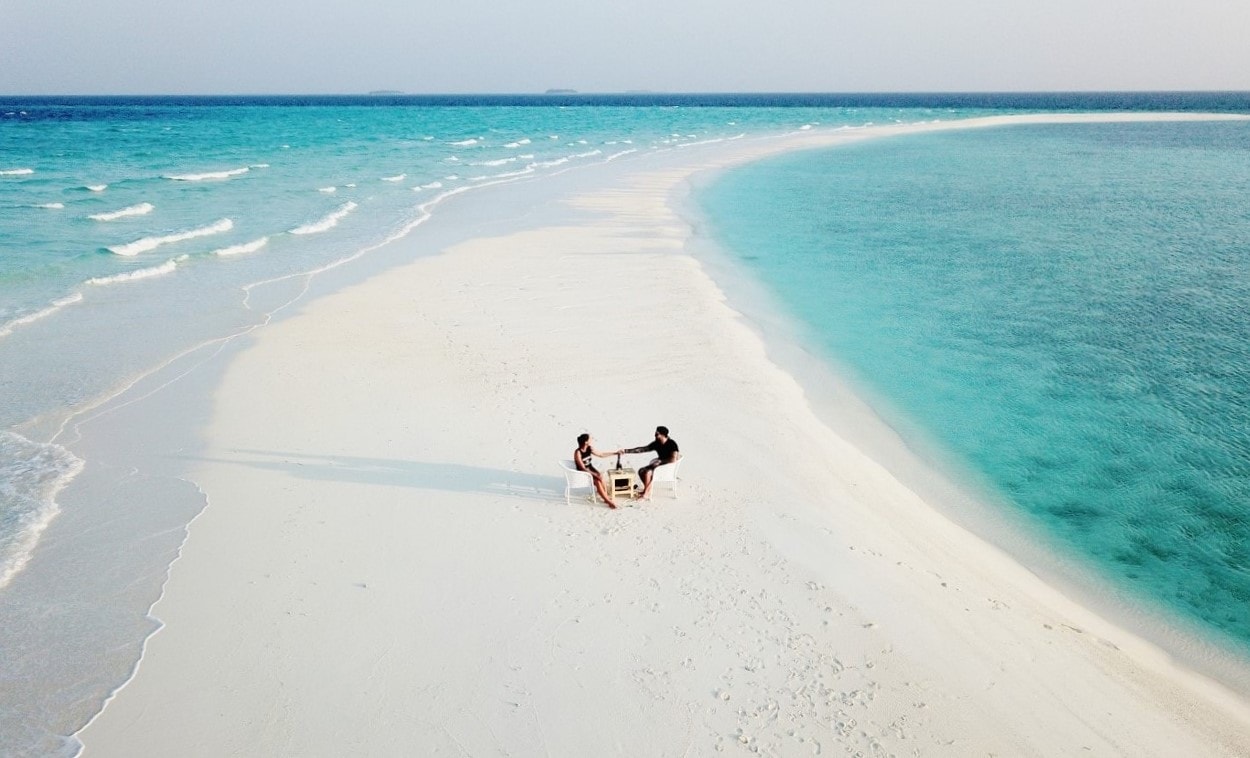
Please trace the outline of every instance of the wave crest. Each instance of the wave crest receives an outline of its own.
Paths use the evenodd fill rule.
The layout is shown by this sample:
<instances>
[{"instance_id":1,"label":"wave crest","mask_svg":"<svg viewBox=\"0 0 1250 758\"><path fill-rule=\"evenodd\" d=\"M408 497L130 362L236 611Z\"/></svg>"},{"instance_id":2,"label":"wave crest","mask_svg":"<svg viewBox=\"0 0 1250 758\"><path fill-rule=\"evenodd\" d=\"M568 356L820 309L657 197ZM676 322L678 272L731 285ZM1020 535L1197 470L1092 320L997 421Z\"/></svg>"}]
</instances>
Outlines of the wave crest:
<instances>
[{"instance_id":1,"label":"wave crest","mask_svg":"<svg viewBox=\"0 0 1250 758\"><path fill-rule=\"evenodd\" d=\"M175 181L186 181L190 182L212 180L221 180L248 173L251 168L245 167L235 169L222 171L193 174L165 175L163 178Z\"/></svg>"},{"instance_id":2,"label":"wave crest","mask_svg":"<svg viewBox=\"0 0 1250 758\"><path fill-rule=\"evenodd\" d=\"M99 221L111 221L121 218L144 215L154 210L154 206L150 203L144 202L115 211L92 214L88 218Z\"/></svg>"},{"instance_id":3,"label":"wave crest","mask_svg":"<svg viewBox=\"0 0 1250 758\"><path fill-rule=\"evenodd\" d=\"M233 228L233 220L226 218L212 224L168 235L147 237L123 245L107 247L109 251L115 254L129 257L158 248L163 245L194 238L216 234L228 231Z\"/></svg>"},{"instance_id":4,"label":"wave crest","mask_svg":"<svg viewBox=\"0 0 1250 758\"><path fill-rule=\"evenodd\" d=\"M290 230L290 234L303 235L321 233L333 228L356 208L357 204L352 201L348 201L328 215L314 222L300 226Z\"/></svg>"},{"instance_id":5,"label":"wave crest","mask_svg":"<svg viewBox=\"0 0 1250 758\"><path fill-rule=\"evenodd\" d=\"M264 247L268 242L268 236L250 242L224 247L213 251L214 255L226 257L254 252Z\"/></svg>"},{"instance_id":6,"label":"wave crest","mask_svg":"<svg viewBox=\"0 0 1250 758\"><path fill-rule=\"evenodd\" d=\"M171 273L177 268L177 262L172 259L161 265L117 274L113 275L88 279L86 283L92 285L108 285L155 277Z\"/></svg>"}]
</instances>

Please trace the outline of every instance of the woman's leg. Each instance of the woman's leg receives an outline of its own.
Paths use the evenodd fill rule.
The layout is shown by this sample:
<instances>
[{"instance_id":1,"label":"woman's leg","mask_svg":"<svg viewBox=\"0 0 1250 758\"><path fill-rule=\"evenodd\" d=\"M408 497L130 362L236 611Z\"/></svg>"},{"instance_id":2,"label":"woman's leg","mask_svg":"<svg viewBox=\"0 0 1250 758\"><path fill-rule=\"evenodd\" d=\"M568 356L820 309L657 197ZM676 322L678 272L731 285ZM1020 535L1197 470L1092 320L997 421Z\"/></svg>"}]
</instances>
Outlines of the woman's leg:
<instances>
[{"instance_id":1,"label":"woman's leg","mask_svg":"<svg viewBox=\"0 0 1250 758\"><path fill-rule=\"evenodd\" d=\"M607 491L603 477L599 472L593 472L592 477L596 491L607 505L612 508L616 508L614 501Z\"/></svg>"}]
</instances>

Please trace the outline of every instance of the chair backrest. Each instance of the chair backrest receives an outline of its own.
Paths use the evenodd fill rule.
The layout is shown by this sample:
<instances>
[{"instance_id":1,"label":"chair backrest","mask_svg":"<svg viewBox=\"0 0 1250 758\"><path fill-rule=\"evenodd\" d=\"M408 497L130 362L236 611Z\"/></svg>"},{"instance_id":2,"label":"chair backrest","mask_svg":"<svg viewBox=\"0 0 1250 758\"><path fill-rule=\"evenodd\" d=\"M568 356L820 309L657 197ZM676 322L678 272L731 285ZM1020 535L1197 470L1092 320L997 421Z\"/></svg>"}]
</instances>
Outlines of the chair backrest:
<instances>
[{"instance_id":1,"label":"chair backrest","mask_svg":"<svg viewBox=\"0 0 1250 758\"><path fill-rule=\"evenodd\" d=\"M653 479L656 481L668 481L676 479L678 470L685 457L684 455L670 464L664 464L657 467L653 472Z\"/></svg>"},{"instance_id":2,"label":"chair backrest","mask_svg":"<svg viewBox=\"0 0 1250 758\"><path fill-rule=\"evenodd\" d=\"M563 459L558 461L565 475L567 483L574 486L580 486L590 483L591 479L589 473L578 469L573 461L568 459Z\"/></svg>"}]
</instances>

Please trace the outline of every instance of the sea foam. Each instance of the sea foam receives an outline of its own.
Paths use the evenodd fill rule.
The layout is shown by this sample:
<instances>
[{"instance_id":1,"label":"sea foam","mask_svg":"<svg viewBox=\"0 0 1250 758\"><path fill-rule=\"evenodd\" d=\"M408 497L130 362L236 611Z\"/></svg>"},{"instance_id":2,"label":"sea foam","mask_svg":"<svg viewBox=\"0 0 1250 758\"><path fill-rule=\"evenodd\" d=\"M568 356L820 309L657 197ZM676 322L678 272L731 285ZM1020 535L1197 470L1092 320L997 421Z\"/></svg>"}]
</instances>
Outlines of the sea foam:
<instances>
[{"instance_id":1,"label":"sea foam","mask_svg":"<svg viewBox=\"0 0 1250 758\"><path fill-rule=\"evenodd\" d=\"M386 177L382 177L380 181L391 182L400 182L404 180L407 175L402 173L397 175Z\"/></svg>"},{"instance_id":2,"label":"sea foam","mask_svg":"<svg viewBox=\"0 0 1250 758\"><path fill-rule=\"evenodd\" d=\"M210 180L222 180L248 173L251 170L247 167L221 171L195 174L165 175L164 178L176 181L186 181L190 182Z\"/></svg>"},{"instance_id":3,"label":"sea foam","mask_svg":"<svg viewBox=\"0 0 1250 758\"><path fill-rule=\"evenodd\" d=\"M86 185L86 189L92 192L102 192L109 186L106 184L97 184L95 185Z\"/></svg>"},{"instance_id":4,"label":"sea foam","mask_svg":"<svg viewBox=\"0 0 1250 758\"><path fill-rule=\"evenodd\" d=\"M494 160L475 162L468 163L469 165L474 166L492 167L504 165L508 163L518 161L517 155L512 157Z\"/></svg>"},{"instance_id":5,"label":"sea foam","mask_svg":"<svg viewBox=\"0 0 1250 758\"><path fill-rule=\"evenodd\" d=\"M61 446L49 443L37 443L13 433L0 431L0 480L4 485L0 492L0 588L5 587L28 562L40 536L59 511L55 498L58 492L83 469L83 461Z\"/></svg>"},{"instance_id":6,"label":"sea foam","mask_svg":"<svg viewBox=\"0 0 1250 758\"><path fill-rule=\"evenodd\" d=\"M51 202L47 203L37 204L32 207L46 209L61 209L65 208L64 203L58 202Z\"/></svg>"},{"instance_id":7,"label":"sea foam","mask_svg":"<svg viewBox=\"0 0 1250 758\"><path fill-rule=\"evenodd\" d=\"M334 228L339 222L353 211L357 206L356 202L348 201L328 215L314 222L300 226L290 230L290 234L303 235L321 233Z\"/></svg>"},{"instance_id":8,"label":"sea foam","mask_svg":"<svg viewBox=\"0 0 1250 758\"><path fill-rule=\"evenodd\" d=\"M10 169L0 170L0 176L20 176L33 174L35 170L28 168L19 168L15 169Z\"/></svg>"},{"instance_id":9,"label":"sea foam","mask_svg":"<svg viewBox=\"0 0 1250 758\"><path fill-rule=\"evenodd\" d=\"M53 301L46 307L38 311L14 319L0 326L0 337L8 336L15 328L33 323L57 312L67 306L81 301L84 297L79 293L75 293Z\"/></svg>"},{"instance_id":10,"label":"sea foam","mask_svg":"<svg viewBox=\"0 0 1250 758\"><path fill-rule=\"evenodd\" d=\"M189 239L226 232L233 228L233 220L226 218L209 225L167 235L147 237L123 245L107 247L109 251L115 254L129 257L158 248L163 245L183 241Z\"/></svg>"},{"instance_id":11,"label":"sea foam","mask_svg":"<svg viewBox=\"0 0 1250 758\"><path fill-rule=\"evenodd\" d=\"M115 211L92 214L88 218L99 221L110 221L122 218L136 216L144 215L154 210L154 206L150 203L144 202Z\"/></svg>"},{"instance_id":12,"label":"sea foam","mask_svg":"<svg viewBox=\"0 0 1250 758\"><path fill-rule=\"evenodd\" d=\"M449 143L453 146L458 147L465 147L477 145L479 141L477 138L472 138L464 140Z\"/></svg>"},{"instance_id":13,"label":"sea foam","mask_svg":"<svg viewBox=\"0 0 1250 758\"><path fill-rule=\"evenodd\" d=\"M266 236L250 242L238 244L217 249L213 251L214 255L226 257L254 252L264 247L267 243L269 238Z\"/></svg>"},{"instance_id":14,"label":"sea foam","mask_svg":"<svg viewBox=\"0 0 1250 758\"><path fill-rule=\"evenodd\" d=\"M177 268L177 261L172 259L163 264L155 266L117 274L113 275L88 279L86 283L92 285L108 285L145 279L172 273Z\"/></svg>"}]
</instances>

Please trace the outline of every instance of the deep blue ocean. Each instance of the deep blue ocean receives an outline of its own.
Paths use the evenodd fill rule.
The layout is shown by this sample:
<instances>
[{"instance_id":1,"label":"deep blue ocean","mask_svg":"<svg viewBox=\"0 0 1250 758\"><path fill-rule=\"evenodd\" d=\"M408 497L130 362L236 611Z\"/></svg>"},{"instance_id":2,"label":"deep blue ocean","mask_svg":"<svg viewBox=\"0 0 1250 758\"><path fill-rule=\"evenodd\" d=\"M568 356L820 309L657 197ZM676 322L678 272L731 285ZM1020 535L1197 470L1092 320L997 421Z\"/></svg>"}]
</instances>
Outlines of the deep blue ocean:
<instances>
[{"instance_id":1,"label":"deep blue ocean","mask_svg":"<svg viewBox=\"0 0 1250 758\"><path fill-rule=\"evenodd\" d=\"M657 95L81 98L0 96L0 745L14 755L74 754L72 735L127 676L153 626L146 617L170 558L153 536L176 533L199 508L179 481L91 460L73 422L193 348L246 332L299 292L314 273L350 264L422 226L446 198L502 182L537 182L567 171L705 144L789 133L1015 113L1127 110L1250 113L1247 93L1083 93L1071 94ZM932 441L1056 544L1101 566L1108 578L1241 644L1250 640L1247 400L1250 333L1238 306L1246 301L1250 182L1250 126L1232 122L1016 127L895 138L785 157L734 170L699 196L719 242L799 320L814 345L881 403L888 422ZM137 528L110 510L134 499L165 505L159 516L121 549L108 541ZM97 535L101 557L79 551L57 528Z\"/></svg>"}]
</instances>

